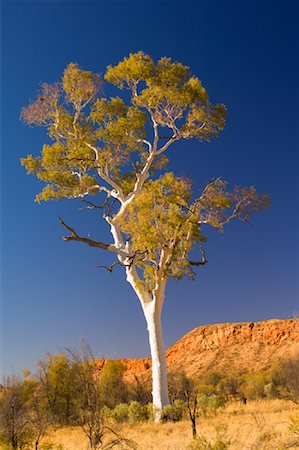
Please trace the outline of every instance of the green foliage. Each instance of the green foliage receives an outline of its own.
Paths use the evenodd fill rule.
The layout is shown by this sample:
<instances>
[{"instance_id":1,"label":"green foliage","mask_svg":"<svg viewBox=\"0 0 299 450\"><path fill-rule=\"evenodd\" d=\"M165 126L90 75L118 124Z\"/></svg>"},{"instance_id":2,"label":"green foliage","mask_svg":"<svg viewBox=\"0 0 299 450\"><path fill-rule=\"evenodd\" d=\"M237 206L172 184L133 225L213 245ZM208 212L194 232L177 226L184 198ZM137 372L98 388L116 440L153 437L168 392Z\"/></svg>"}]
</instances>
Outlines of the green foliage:
<instances>
[{"instance_id":1,"label":"green foliage","mask_svg":"<svg viewBox=\"0 0 299 450\"><path fill-rule=\"evenodd\" d=\"M165 260L163 276L171 276L179 280L185 273L192 277L193 275L187 256L195 242L205 240L198 230L198 225L186 209L191 194L189 181L176 178L172 173L168 173L155 181L151 181L146 184L143 191L128 207L120 222L122 231L129 237L132 243L132 250L146 256L135 261L143 270L145 281L149 288L153 288L156 281L157 269L163 251Z\"/></svg>"},{"instance_id":2,"label":"green foliage","mask_svg":"<svg viewBox=\"0 0 299 450\"><path fill-rule=\"evenodd\" d=\"M114 420L119 423L127 422L129 418L129 405L126 403L120 403L112 410L111 415Z\"/></svg>"},{"instance_id":3,"label":"green foliage","mask_svg":"<svg viewBox=\"0 0 299 450\"><path fill-rule=\"evenodd\" d=\"M268 372L262 372L260 373L249 373L243 376L243 381L240 387L239 386L239 391L245 398L250 399L255 399L262 398L266 397L267 389L266 387L269 383L270 377Z\"/></svg>"},{"instance_id":4,"label":"green foliage","mask_svg":"<svg viewBox=\"0 0 299 450\"><path fill-rule=\"evenodd\" d=\"M129 104L117 96L111 99L99 98L102 82L99 75L81 69L77 64L71 63L65 69L61 82L50 85L44 82L36 99L22 110L21 117L27 124L46 127L48 135L54 141L53 145L45 145L39 157L29 155L21 161L29 174L34 174L47 185L45 189L36 197L36 201L65 198L80 198L100 192L106 177L121 185L129 178L136 178L135 169L144 165L148 150L143 141L147 133L145 124L153 121L161 127L168 127L178 137L187 139L193 136L205 141L218 134L218 130L223 129L225 120L225 109L223 105L211 106L205 90L198 79L190 74L189 68L164 57L155 64L149 55L139 52L126 58L117 65L108 67L105 79L120 88L127 88L133 92ZM123 187L127 196L133 189L133 185ZM154 164L150 169L155 171ZM132 163L135 168L132 172Z\"/></svg>"},{"instance_id":5,"label":"green foliage","mask_svg":"<svg viewBox=\"0 0 299 450\"><path fill-rule=\"evenodd\" d=\"M101 403L107 405L111 409L115 407L118 403L125 403L128 399L128 388L123 379L123 374L125 370L125 365L118 361L106 361L105 365L101 371L99 379L99 383L101 392Z\"/></svg>"},{"instance_id":6,"label":"green foliage","mask_svg":"<svg viewBox=\"0 0 299 450\"><path fill-rule=\"evenodd\" d=\"M225 406L227 402L227 398L225 395L221 394L215 395L217 394L208 395L203 393L199 393L197 397L197 405L198 407L201 411L204 417L206 416L208 411L212 411L215 415L217 411L220 408Z\"/></svg>"},{"instance_id":7,"label":"green foliage","mask_svg":"<svg viewBox=\"0 0 299 450\"><path fill-rule=\"evenodd\" d=\"M128 412L128 416L129 422L133 423L138 422L143 422L148 420L149 418L149 412L147 406L148 405L143 405L139 403L136 401L132 401L129 405Z\"/></svg>"},{"instance_id":8,"label":"green foliage","mask_svg":"<svg viewBox=\"0 0 299 450\"><path fill-rule=\"evenodd\" d=\"M76 411L78 389L76 385L76 370L72 365L68 357L64 354L53 355L49 354L46 360L39 362L38 366L39 378L44 394L47 399L48 408L51 414L58 423L62 425L67 425L72 423L75 409Z\"/></svg>"}]
</instances>

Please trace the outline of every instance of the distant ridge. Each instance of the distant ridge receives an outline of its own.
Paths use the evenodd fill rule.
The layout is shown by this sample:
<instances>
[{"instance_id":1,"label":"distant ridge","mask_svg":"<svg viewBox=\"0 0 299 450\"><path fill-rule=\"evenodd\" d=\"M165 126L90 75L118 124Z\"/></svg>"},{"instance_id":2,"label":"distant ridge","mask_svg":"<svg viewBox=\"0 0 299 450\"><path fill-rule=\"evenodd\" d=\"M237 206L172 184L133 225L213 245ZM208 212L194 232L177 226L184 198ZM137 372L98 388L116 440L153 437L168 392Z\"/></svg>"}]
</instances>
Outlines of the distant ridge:
<instances>
[{"instance_id":1,"label":"distant ridge","mask_svg":"<svg viewBox=\"0 0 299 450\"><path fill-rule=\"evenodd\" d=\"M183 371L190 376L197 376L208 370L223 371L247 371L257 372L268 369L278 358L299 353L299 318L280 320L276 319L259 322L248 322L228 323L200 326L192 330L172 345L167 351L167 361L168 371ZM136 377L147 381L151 376L151 358L118 360L126 365L125 378L129 382ZM103 366L107 360L98 360L98 366Z\"/></svg>"}]
</instances>

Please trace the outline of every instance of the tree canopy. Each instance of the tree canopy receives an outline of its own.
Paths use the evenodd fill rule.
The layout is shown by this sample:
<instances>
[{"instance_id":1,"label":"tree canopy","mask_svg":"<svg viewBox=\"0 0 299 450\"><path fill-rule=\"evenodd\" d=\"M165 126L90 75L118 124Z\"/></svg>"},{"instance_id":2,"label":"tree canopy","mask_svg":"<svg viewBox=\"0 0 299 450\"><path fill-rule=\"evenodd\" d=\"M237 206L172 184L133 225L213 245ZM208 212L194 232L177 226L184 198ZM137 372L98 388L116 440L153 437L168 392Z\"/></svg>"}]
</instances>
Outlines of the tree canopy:
<instances>
[{"instance_id":1,"label":"tree canopy","mask_svg":"<svg viewBox=\"0 0 299 450\"><path fill-rule=\"evenodd\" d=\"M190 72L188 67L163 56L156 64L150 56L141 51L130 55L118 64L107 68L104 79L121 89L129 91L129 96L108 98L101 96L103 81L99 75L83 70L76 64L72 63L67 66L60 82L52 84L43 83L36 100L22 110L22 119L30 125L44 126L53 143L44 145L39 156L30 155L22 159L22 163L30 174L34 174L46 184L36 197L36 201L66 198L70 199L81 198L91 208L103 207L105 219L115 226L121 239L114 251L121 250L124 257L121 261L128 267L136 266L143 270L142 281L147 289L153 289L159 277L180 279L184 274L194 277L193 267L207 262L203 250L201 261L191 261L188 255L196 243L202 244L207 240L201 228L205 223L221 231L233 217L247 222L251 214L266 207L269 201L267 195L258 195L254 187L229 190L226 182L220 178L213 180L207 185L199 198L193 199L190 181L176 176L171 172L159 175L167 164L166 150L178 140L195 138L201 141L211 141L225 126L226 109L223 104L212 104L200 80ZM81 237L62 221L62 223L72 234L64 240L76 240L111 250L113 246ZM90 196L102 194L102 205L91 202Z\"/></svg>"}]
</instances>

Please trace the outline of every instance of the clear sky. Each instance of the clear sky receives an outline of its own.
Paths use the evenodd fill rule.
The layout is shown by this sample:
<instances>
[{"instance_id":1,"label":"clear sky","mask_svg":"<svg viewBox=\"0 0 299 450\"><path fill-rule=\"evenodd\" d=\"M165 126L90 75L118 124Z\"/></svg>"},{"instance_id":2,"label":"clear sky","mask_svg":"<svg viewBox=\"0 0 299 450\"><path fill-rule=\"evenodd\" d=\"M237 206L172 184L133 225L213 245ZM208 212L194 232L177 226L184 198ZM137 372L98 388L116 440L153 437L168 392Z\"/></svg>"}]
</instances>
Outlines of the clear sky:
<instances>
[{"instance_id":1,"label":"clear sky","mask_svg":"<svg viewBox=\"0 0 299 450\"><path fill-rule=\"evenodd\" d=\"M296 2L248 1L102 1L2 2L2 178L2 290L1 295L2 373L18 372L26 367L33 368L36 360L67 346L77 345L81 336L89 341L95 353L108 357L149 357L146 327L137 298L125 281L123 270L117 266L112 274L94 267L108 262L106 253L79 243L62 242L59 237L65 234L57 219L58 214L79 230L88 230L95 239L107 241L109 236L106 225L89 212L79 211L80 203L75 201L50 202L39 205L32 201L42 185L34 178L28 176L18 160L29 153L37 154L46 139L43 129L27 127L19 121L20 109L35 97L40 81L53 82L59 79L67 63L75 62L85 69L104 74L107 65L116 63L131 52L142 50L156 59L162 56L168 56L187 65L202 81L214 103L224 102L228 109L227 126L219 138L210 143L181 142L171 151L169 168L177 174L191 176L196 193L211 178L221 176L232 184L255 185L258 191L271 193L272 205L270 209L253 217L251 226L241 223L231 224L222 235L212 231L206 250L209 264L199 270L196 281L169 282L163 317L165 343L167 347L193 328L208 323L264 320L274 318L288 318L299 312L297 275L298 271L298 240L296 227L298 154L295 129L298 118L295 89L297 48L296 43Z\"/></svg>"}]
</instances>

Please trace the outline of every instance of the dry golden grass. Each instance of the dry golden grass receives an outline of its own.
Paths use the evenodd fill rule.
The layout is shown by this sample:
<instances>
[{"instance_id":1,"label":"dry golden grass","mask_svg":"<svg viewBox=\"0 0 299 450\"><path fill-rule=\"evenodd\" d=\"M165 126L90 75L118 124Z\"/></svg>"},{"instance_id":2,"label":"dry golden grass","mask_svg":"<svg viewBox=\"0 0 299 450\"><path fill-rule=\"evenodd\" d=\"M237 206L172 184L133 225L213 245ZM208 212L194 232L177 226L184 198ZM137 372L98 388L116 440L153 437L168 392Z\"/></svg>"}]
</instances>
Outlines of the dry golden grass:
<instances>
[{"instance_id":1,"label":"dry golden grass","mask_svg":"<svg viewBox=\"0 0 299 450\"><path fill-rule=\"evenodd\" d=\"M216 415L198 419L198 433L203 436L211 443L215 440L217 433L222 436L223 441L229 442L228 448L232 450L272 450L299 449L299 437L289 430L290 417L299 417L299 406L287 401L277 400L265 400L261 401L252 401L245 405L238 403L230 404ZM114 425L114 429L125 437L135 441L139 450L187 450L192 440L191 427L188 420L176 423L155 424L149 423L130 425ZM44 444L49 443L48 450L88 450L88 443L80 429L61 429L49 433L43 441ZM208 447L197 446L196 450L208 449Z\"/></svg>"}]
</instances>

